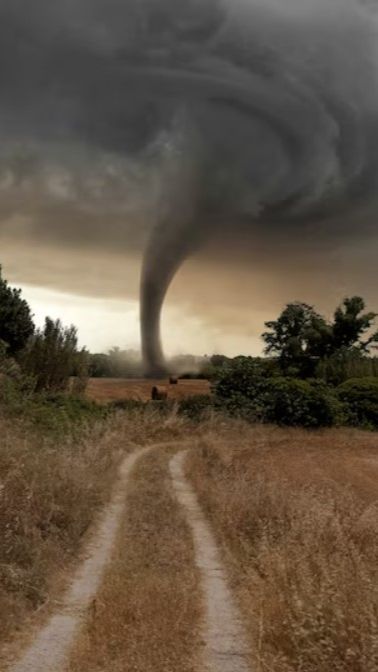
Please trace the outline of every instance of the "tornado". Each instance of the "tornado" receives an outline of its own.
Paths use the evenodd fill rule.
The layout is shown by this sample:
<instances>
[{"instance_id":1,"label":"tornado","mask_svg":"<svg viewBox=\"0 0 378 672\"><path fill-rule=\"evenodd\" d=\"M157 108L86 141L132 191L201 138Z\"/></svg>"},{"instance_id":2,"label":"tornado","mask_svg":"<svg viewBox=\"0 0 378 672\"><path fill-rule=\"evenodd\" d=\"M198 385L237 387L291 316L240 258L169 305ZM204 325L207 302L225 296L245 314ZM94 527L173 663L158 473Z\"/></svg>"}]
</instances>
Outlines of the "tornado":
<instances>
[{"instance_id":1,"label":"tornado","mask_svg":"<svg viewBox=\"0 0 378 672\"><path fill-rule=\"evenodd\" d=\"M167 369L162 344L160 323L163 304L171 282L185 260L208 239L218 234L222 223L228 222L237 230L239 220L262 221L297 221L324 216L324 212L332 213L339 208L340 192L345 206L345 192L363 181L362 168L364 162L362 132L348 106L332 99L326 90L313 92L310 88L277 78L274 83L260 73L252 72L227 78L204 71L196 72L166 68L140 68L123 72L128 88L156 92L160 99L178 99L190 110L197 132L196 140L201 143L201 151L191 165L191 179L177 185L173 203L167 198L168 212L154 226L145 251L141 280L141 333L143 358L146 376L157 377L167 374ZM222 134L226 133L229 119L239 122L241 133L235 135L235 152L230 152L235 164L228 164L228 143L232 143L232 137L222 146ZM254 196L252 205L245 205L237 198L250 194ZM194 153L188 142L184 150L186 159ZM261 159L270 170L261 171ZM250 138L251 147L243 145ZM236 172L237 188L233 182Z\"/></svg>"},{"instance_id":2,"label":"tornado","mask_svg":"<svg viewBox=\"0 0 378 672\"><path fill-rule=\"evenodd\" d=\"M161 224L151 237L144 258L141 279L141 315L142 353L146 377L158 378L166 375L168 371L163 352L161 340L160 325L162 307L166 294L171 282L181 265L194 249L194 243L190 236L190 230L182 233L182 237L177 235L177 227L172 231L172 222L169 221Z\"/></svg>"},{"instance_id":3,"label":"tornado","mask_svg":"<svg viewBox=\"0 0 378 672\"><path fill-rule=\"evenodd\" d=\"M5 228L19 219L33 238L58 244L65 241L126 251L133 259L143 257L140 287L140 313L142 352L147 375L158 376L167 371L161 336L161 316L169 288L182 265L206 243L207 247L230 238L243 249L261 235L273 241L284 231L290 241L299 241L309 224L314 236L352 238L358 227L367 237L375 224L378 210L378 22L375 3L368 0L79 0L33 0L33 8L22 8L12 0L1 0L0 15L0 87L3 94L0 109L0 173L1 209ZM34 160L23 160L20 148L26 145Z\"/></svg>"}]
</instances>

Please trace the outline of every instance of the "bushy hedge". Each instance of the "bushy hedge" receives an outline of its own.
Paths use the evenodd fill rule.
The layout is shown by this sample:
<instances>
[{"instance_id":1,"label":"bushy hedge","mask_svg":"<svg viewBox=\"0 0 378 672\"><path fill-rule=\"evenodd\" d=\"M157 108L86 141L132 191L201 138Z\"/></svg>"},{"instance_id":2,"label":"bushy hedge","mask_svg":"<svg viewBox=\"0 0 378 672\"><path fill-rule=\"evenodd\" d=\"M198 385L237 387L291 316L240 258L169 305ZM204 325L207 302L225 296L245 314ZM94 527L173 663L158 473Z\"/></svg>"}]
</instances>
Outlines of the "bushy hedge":
<instances>
[{"instance_id":1,"label":"bushy hedge","mask_svg":"<svg viewBox=\"0 0 378 672\"><path fill-rule=\"evenodd\" d=\"M273 379L268 382L265 398L264 421L280 425L309 427L313 428L320 427L328 427L343 423L343 407L334 391L325 384L317 381L309 381L286 378Z\"/></svg>"},{"instance_id":2,"label":"bushy hedge","mask_svg":"<svg viewBox=\"0 0 378 672\"><path fill-rule=\"evenodd\" d=\"M355 378L347 381L337 388L338 397L344 404L346 411L348 424L355 426L364 426L374 428L378 428L378 378Z\"/></svg>"},{"instance_id":3,"label":"bushy hedge","mask_svg":"<svg viewBox=\"0 0 378 672\"><path fill-rule=\"evenodd\" d=\"M268 422L280 425L310 427L327 427L345 424L376 429L378 425L378 380L374 378L352 379L337 388L319 380L302 380L286 377L272 376L269 370L251 358L238 358L224 368L215 391L215 405L222 410L253 422Z\"/></svg>"}]
</instances>

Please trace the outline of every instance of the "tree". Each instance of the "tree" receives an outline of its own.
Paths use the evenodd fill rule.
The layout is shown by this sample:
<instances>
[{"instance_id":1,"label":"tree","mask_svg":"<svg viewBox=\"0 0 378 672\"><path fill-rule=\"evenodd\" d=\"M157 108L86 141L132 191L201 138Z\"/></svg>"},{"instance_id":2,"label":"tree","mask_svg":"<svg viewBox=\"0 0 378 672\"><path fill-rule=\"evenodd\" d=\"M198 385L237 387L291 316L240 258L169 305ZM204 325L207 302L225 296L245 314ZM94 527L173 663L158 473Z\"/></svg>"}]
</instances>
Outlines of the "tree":
<instances>
[{"instance_id":1,"label":"tree","mask_svg":"<svg viewBox=\"0 0 378 672\"><path fill-rule=\"evenodd\" d=\"M361 351L366 353L373 344L378 342L378 331L374 332L368 339L362 342L361 338L372 329L374 322L378 315L372 312L364 313L365 307L365 301L360 297L356 296L351 298L346 298L341 306L335 311L334 318L334 322L332 326L333 342L333 353L343 349L356 348Z\"/></svg>"},{"instance_id":2,"label":"tree","mask_svg":"<svg viewBox=\"0 0 378 672\"><path fill-rule=\"evenodd\" d=\"M314 375L316 369L320 361L336 361L365 356L369 353L369 348L378 341L378 332L373 333L363 341L364 335L372 330L377 315L372 312L364 313L365 303L361 297L354 297L345 299L340 307L335 311L333 322L328 322L309 305L297 302L288 305L276 321L267 322L266 326L270 331L264 333L263 338L266 344L265 354L277 355L282 371L287 374L305 377Z\"/></svg>"},{"instance_id":3,"label":"tree","mask_svg":"<svg viewBox=\"0 0 378 672\"><path fill-rule=\"evenodd\" d=\"M78 350L77 329L72 326L68 328L64 327L59 319L55 321L47 316L43 330L38 330L30 341L22 359L23 370L35 377L37 391L45 390L50 391L65 391L69 384L70 377L80 370L80 375L84 376L83 370L88 358L88 353L84 350Z\"/></svg>"},{"instance_id":4,"label":"tree","mask_svg":"<svg viewBox=\"0 0 378 672\"><path fill-rule=\"evenodd\" d=\"M278 355L280 366L283 371L295 375L312 375L318 360L330 351L332 339L332 329L320 315L308 304L297 302L288 305L277 320L268 322L264 325L271 331L265 332L262 336L266 344L265 353L269 355Z\"/></svg>"},{"instance_id":5,"label":"tree","mask_svg":"<svg viewBox=\"0 0 378 672\"><path fill-rule=\"evenodd\" d=\"M23 349L34 332L34 325L31 312L27 302L21 296L21 290L12 288L8 285L7 281L3 279L1 265L0 268L0 339L8 345L8 354L13 355Z\"/></svg>"}]
</instances>

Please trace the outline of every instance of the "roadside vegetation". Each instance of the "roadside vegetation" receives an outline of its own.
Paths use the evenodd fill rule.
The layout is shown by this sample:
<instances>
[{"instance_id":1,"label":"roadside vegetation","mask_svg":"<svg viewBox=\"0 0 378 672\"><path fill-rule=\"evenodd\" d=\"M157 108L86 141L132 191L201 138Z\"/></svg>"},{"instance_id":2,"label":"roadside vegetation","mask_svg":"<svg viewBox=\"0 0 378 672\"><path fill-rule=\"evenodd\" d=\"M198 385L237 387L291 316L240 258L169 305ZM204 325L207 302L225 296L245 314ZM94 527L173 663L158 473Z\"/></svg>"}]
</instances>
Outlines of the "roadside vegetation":
<instances>
[{"instance_id":1,"label":"roadside vegetation","mask_svg":"<svg viewBox=\"0 0 378 672\"><path fill-rule=\"evenodd\" d=\"M21 626L26 616L48 605L54 581L77 554L84 536L99 509L108 498L120 456L120 427L116 419L107 423L95 423L83 425L79 434L75 426L73 435L68 429L66 420L60 439L55 433L33 429L28 420L19 417L17 422L2 412L0 418L0 606L0 643ZM49 425L51 421L51 409L49 409Z\"/></svg>"},{"instance_id":2,"label":"roadside vegetation","mask_svg":"<svg viewBox=\"0 0 378 672\"><path fill-rule=\"evenodd\" d=\"M378 447L376 435L349 430L326 430L320 433L264 427L249 427L243 423L231 422L221 430L207 433L198 450L191 452L188 474L213 525L224 553L247 625L252 651L256 653L255 669L261 672L375 672L378 668L377 624L378 620L378 511L377 507Z\"/></svg>"}]
</instances>

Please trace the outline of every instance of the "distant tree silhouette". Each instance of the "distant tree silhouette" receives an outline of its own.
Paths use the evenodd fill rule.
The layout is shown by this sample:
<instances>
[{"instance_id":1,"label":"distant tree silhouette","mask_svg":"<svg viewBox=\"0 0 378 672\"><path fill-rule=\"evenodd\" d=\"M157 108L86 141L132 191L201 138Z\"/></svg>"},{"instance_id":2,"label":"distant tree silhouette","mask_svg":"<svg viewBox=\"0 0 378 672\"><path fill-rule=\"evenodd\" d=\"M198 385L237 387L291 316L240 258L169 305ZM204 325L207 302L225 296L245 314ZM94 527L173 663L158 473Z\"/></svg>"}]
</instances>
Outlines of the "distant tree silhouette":
<instances>
[{"instance_id":1,"label":"distant tree silhouette","mask_svg":"<svg viewBox=\"0 0 378 672\"><path fill-rule=\"evenodd\" d=\"M13 355L23 349L34 332L34 325L30 309L26 301L21 297L21 290L17 289L11 288L8 283L2 276L2 269L0 264L0 340L4 342L7 346L8 354Z\"/></svg>"}]
</instances>

